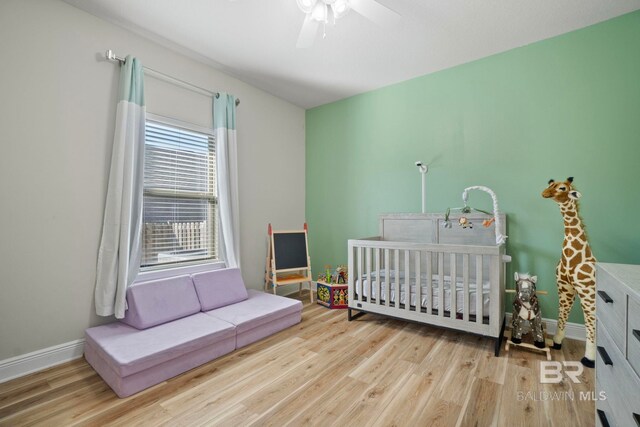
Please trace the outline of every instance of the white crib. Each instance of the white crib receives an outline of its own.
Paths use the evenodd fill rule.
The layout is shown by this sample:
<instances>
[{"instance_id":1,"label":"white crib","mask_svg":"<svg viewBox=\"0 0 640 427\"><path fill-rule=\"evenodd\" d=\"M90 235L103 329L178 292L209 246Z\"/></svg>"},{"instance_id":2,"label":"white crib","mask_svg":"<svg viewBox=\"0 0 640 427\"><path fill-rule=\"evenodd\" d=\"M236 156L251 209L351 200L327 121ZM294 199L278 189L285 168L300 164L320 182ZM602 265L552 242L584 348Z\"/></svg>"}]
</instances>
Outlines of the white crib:
<instances>
[{"instance_id":1,"label":"white crib","mask_svg":"<svg viewBox=\"0 0 640 427\"><path fill-rule=\"evenodd\" d=\"M472 223L472 228L464 228L457 223L461 215L450 215L451 228L444 227L445 214L386 214L380 216L380 236L348 241L349 278L348 285L348 319L352 320L366 313L375 313L412 321L469 332L496 338L495 353L498 357L505 324L504 298L507 256L504 245L496 245L495 222L489 228L482 225L483 221L492 218L488 215L476 213L463 215ZM506 217L501 213L501 233L506 235Z\"/></svg>"}]
</instances>

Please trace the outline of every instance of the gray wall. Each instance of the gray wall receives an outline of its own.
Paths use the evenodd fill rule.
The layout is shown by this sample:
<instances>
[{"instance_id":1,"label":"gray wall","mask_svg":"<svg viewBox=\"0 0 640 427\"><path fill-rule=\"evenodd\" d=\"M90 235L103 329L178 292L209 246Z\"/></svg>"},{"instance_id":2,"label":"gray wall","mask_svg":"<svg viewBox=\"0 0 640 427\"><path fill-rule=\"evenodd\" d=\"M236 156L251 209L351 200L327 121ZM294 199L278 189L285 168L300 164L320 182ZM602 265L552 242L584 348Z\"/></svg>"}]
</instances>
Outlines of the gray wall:
<instances>
[{"instance_id":1,"label":"gray wall","mask_svg":"<svg viewBox=\"0 0 640 427\"><path fill-rule=\"evenodd\" d=\"M95 316L93 301L96 265L113 134L118 74L117 65L99 59L107 48L113 49L119 55L134 54L147 66L206 88L233 93L241 99L237 117L238 124L241 252L244 279L248 287L259 289L263 284L267 222L279 228L300 227L304 221L305 179L304 110L220 72L57 0L1 0L0 5L0 97L0 139L2 146L0 168L0 360L82 338L84 328L109 320ZM148 111L206 125L210 123L210 100L148 77L147 82Z\"/></svg>"}]
</instances>

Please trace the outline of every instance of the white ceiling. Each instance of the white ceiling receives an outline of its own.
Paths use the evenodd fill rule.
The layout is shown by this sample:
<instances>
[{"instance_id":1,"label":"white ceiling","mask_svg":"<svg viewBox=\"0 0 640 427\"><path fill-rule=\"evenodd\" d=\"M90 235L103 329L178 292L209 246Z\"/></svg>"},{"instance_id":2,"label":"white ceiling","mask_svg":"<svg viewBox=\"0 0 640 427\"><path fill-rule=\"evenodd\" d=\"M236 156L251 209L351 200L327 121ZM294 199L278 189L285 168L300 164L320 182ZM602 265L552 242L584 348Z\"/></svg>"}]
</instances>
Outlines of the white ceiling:
<instances>
[{"instance_id":1,"label":"white ceiling","mask_svg":"<svg viewBox=\"0 0 640 427\"><path fill-rule=\"evenodd\" d=\"M353 11L326 29L326 38L322 39L322 28L313 46L307 49L296 49L296 42L304 17L294 0L64 0L88 12L176 48L244 81L304 108L309 108L464 63L584 27L639 9L640 0L378 0L403 16L399 24L389 29L379 27Z\"/></svg>"}]
</instances>

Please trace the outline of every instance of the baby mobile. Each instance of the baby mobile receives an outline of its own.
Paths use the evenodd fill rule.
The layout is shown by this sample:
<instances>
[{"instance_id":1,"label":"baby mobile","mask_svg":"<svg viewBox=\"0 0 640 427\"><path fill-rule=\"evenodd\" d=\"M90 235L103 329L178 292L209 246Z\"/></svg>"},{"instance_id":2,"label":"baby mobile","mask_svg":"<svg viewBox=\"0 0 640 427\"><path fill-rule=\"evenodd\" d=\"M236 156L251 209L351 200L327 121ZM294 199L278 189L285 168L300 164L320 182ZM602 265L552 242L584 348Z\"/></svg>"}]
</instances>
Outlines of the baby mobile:
<instances>
[{"instance_id":1,"label":"baby mobile","mask_svg":"<svg viewBox=\"0 0 640 427\"><path fill-rule=\"evenodd\" d=\"M469 214L473 212L478 212L493 216L491 218L483 221L482 225L485 227L489 227L495 222L496 245L501 245L506 243L507 236L501 233L502 226L499 211L497 197L494 192L490 188L483 186L472 186L464 189L462 196L464 206L457 208L447 208L443 225L444 228L452 228L452 223L450 219L450 215L451 211L457 211L463 214L458 220L459 225L464 229L469 229L473 228L473 225L469 219L464 214ZM491 196L493 203L493 213L488 212L480 209L473 208L468 205L468 192L471 190L478 190L486 192Z\"/></svg>"}]
</instances>

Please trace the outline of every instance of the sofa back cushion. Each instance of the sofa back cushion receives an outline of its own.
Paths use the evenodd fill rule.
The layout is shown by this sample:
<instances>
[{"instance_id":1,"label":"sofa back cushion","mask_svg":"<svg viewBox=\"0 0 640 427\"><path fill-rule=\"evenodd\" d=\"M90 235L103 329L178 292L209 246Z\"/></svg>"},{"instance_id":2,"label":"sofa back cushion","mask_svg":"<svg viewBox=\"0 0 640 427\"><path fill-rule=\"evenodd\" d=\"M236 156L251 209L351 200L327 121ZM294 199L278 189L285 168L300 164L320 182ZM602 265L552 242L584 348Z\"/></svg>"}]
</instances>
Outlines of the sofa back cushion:
<instances>
[{"instance_id":1,"label":"sofa back cushion","mask_svg":"<svg viewBox=\"0 0 640 427\"><path fill-rule=\"evenodd\" d=\"M165 279L161 279L138 283L131 286L127 291L127 297L128 309L122 322L138 329L145 329L191 315L202 310L192 281L191 276L184 275Z\"/></svg>"},{"instance_id":2,"label":"sofa back cushion","mask_svg":"<svg viewBox=\"0 0 640 427\"><path fill-rule=\"evenodd\" d=\"M238 268L231 269L223 269L200 273L192 275L193 280L198 297L203 311L206 311L225 306L248 299L248 294Z\"/></svg>"}]
</instances>

